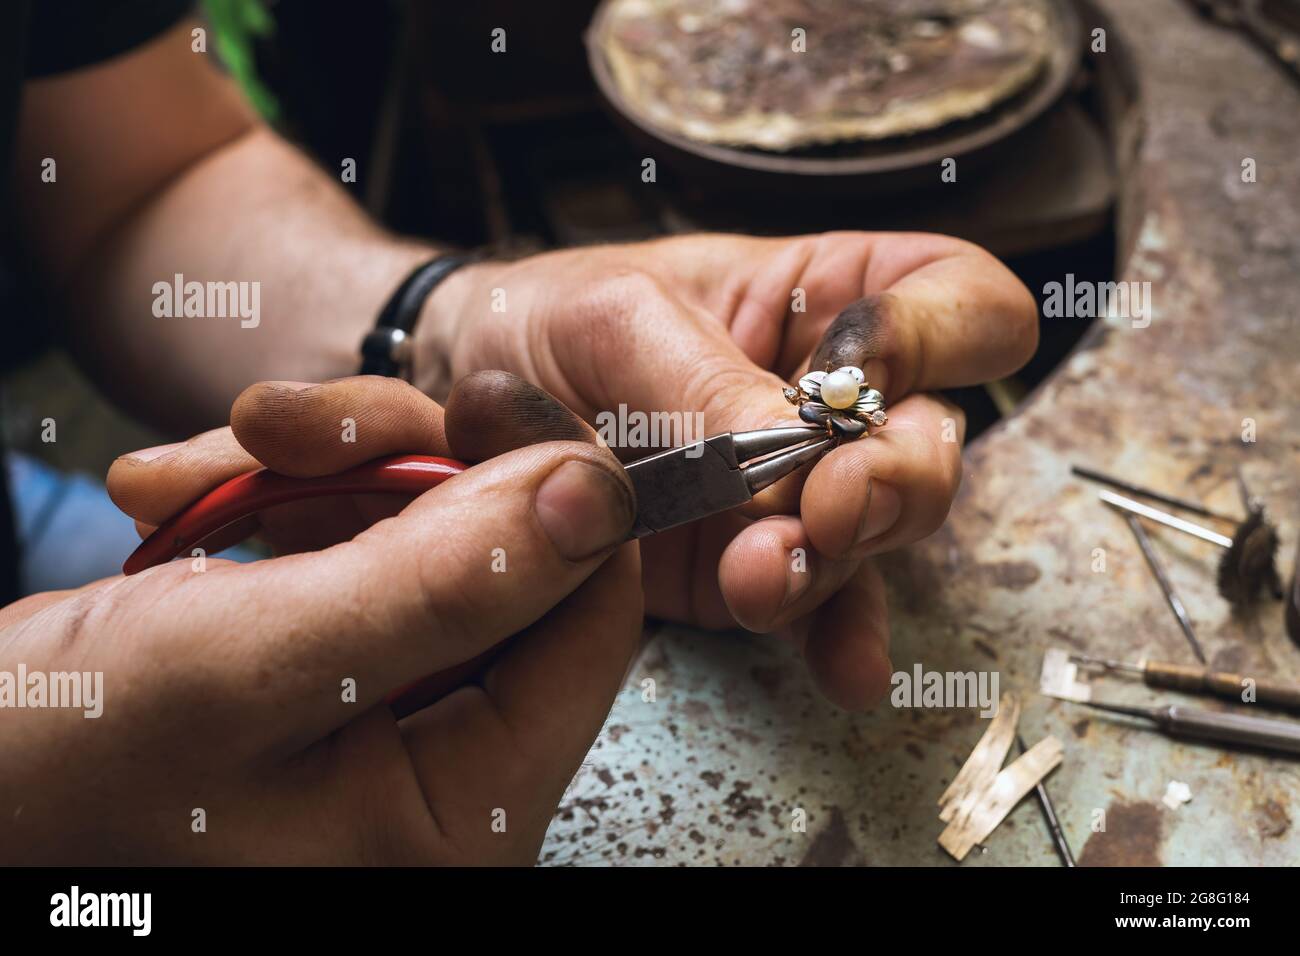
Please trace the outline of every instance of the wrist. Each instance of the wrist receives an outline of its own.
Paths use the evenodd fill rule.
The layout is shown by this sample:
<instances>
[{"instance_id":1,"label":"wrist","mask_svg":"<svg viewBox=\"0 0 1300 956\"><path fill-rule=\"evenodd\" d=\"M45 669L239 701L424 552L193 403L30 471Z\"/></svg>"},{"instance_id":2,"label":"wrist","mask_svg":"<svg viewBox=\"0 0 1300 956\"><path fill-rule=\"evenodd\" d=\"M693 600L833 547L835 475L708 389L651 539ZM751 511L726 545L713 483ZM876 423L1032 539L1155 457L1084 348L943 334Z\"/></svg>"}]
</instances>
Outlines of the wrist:
<instances>
[{"instance_id":1,"label":"wrist","mask_svg":"<svg viewBox=\"0 0 1300 956\"><path fill-rule=\"evenodd\" d=\"M464 359L467 330L491 310L491 290L496 283L493 278L508 264L492 261L468 263L459 268L440 283L426 299L413 335L413 384L423 392L438 401L444 401L456 379L467 371Z\"/></svg>"}]
</instances>

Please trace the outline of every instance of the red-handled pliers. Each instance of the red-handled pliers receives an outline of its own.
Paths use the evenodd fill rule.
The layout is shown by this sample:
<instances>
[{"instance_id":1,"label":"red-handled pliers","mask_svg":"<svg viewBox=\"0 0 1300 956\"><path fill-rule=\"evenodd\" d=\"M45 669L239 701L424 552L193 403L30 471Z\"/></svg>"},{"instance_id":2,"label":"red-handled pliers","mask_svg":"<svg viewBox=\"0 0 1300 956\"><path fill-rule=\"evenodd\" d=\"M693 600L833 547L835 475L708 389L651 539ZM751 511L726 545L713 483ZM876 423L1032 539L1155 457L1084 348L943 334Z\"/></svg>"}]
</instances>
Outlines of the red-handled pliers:
<instances>
[{"instance_id":1,"label":"red-handled pliers","mask_svg":"<svg viewBox=\"0 0 1300 956\"><path fill-rule=\"evenodd\" d=\"M274 506L308 498L369 493L393 493L417 496L467 468L465 464L450 459L416 455L382 457L337 474L307 478L293 478L263 468L248 472L229 480L206 494L158 527L123 563L123 573L129 575L166 562L198 546L208 537L242 519Z\"/></svg>"},{"instance_id":2,"label":"red-handled pliers","mask_svg":"<svg viewBox=\"0 0 1300 956\"><path fill-rule=\"evenodd\" d=\"M630 538L641 538L748 503L755 494L823 454L839 441L822 427L801 425L719 435L643 458L625 466L636 492L637 514ZM235 477L209 492L158 527L126 560L122 571L129 576L189 552L218 531L270 507L307 498L354 494L393 493L417 496L471 467L450 459L417 455L383 457L334 475L299 479L260 469ZM429 703L450 672L443 672L389 697L395 708L406 712ZM412 706L396 706L402 700Z\"/></svg>"},{"instance_id":3,"label":"red-handled pliers","mask_svg":"<svg viewBox=\"0 0 1300 956\"><path fill-rule=\"evenodd\" d=\"M726 433L640 459L625 466L637 498L637 519L630 537L639 538L734 508L749 501L757 493L819 456L837 441L824 429L816 426L793 426L738 433ZM158 527L125 561L122 572L129 575L166 562L198 546L208 537L240 520L274 506L308 498L354 494L391 493L417 496L470 467L452 459L417 455L399 455L377 459L333 475L296 479L261 468L235 477L206 494Z\"/></svg>"}]
</instances>

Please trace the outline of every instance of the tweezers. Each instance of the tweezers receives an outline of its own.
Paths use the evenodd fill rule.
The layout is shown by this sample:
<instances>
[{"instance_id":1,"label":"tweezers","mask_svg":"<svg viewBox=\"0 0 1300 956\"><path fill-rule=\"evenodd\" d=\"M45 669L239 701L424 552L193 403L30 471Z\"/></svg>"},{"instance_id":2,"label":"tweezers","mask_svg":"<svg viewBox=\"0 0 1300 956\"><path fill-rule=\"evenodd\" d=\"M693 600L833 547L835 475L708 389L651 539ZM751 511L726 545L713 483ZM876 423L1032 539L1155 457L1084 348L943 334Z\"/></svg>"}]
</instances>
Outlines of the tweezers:
<instances>
[{"instance_id":1,"label":"tweezers","mask_svg":"<svg viewBox=\"0 0 1300 956\"><path fill-rule=\"evenodd\" d=\"M816 459L840 441L820 426L790 426L735 433L729 432L642 458L625 466L636 492L637 513L630 539L642 538L743 505L764 489ZM160 525L124 562L123 573L129 575L166 562L197 547L214 534L269 507L303 499L350 494L392 493L416 496L471 467L452 459L415 455L397 455L377 459L334 475L298 479L261 469L240 475L212 490Z\"/></svg>"}]
</instances>

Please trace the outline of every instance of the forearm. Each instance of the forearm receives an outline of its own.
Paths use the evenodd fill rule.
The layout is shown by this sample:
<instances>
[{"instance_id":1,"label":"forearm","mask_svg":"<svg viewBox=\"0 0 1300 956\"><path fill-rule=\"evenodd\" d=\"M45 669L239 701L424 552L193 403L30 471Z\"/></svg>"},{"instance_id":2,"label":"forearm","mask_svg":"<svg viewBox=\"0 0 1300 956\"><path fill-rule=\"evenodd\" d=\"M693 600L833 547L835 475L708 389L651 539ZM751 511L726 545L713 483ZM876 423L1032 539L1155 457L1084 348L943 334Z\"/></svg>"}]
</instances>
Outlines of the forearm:
<instances>
[{"instance_id":1,"label":"forearm","mask_svg":"<svg viewBox=\"0 0 1300 956\"><path fill-rule=\"evenodd\" d=\"M395 237L376 227L332 178L264 127L257 126L190 167L100 237L67 282L70 311L82 318L67 325L67 342L105 390L130 411L165 428L184 430L224 422L233 398L250 383L270 379L317 381L355 372L358 343L387 297L410 270L435 251L428 246Z\"/></svg>"},{"instance_id":2,"label":"forearm","mask_svg":"<svg viewBox=\"0 0 1300 956\"><path fill-rule=\"evenodd\" d=\"M24 88L14 167L14 185L29 257L46 286L64 339L105 391L131 412L172 431L185 432L225 422L233 398L249 383L272 378L315 380L355 372L359 341L392 290L433 249L391 236L367 219L332 172L318 168L259 122L229 78L192 47L188 21L127 54L86 68L29 82ZM58 179L42 177L49 159L58 161Z\"/></svg>"}]
</instances>

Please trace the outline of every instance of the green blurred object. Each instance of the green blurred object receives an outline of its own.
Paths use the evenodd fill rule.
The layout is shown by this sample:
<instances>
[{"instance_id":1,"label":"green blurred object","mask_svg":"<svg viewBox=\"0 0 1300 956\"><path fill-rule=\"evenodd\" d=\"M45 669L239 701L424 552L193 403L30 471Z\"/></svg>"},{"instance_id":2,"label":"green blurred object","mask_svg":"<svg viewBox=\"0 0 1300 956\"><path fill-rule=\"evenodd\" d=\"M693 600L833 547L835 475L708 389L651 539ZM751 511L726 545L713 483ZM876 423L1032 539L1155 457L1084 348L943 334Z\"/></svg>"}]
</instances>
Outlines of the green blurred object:
<instances>
[{"instance_id":1,"label":"green blurred object","mask_svg":"<svg viewBox=\"0 0 1300 956\"><path fill-rule=\"evenodd\" d=\"M275 23L263 0L203 0L203 7L214 32L217 53L259 113L270 122L279 116L279 104L272 93L257 77L253 47L255 39L274 35Z\"/></svg>"}]
</instances>

